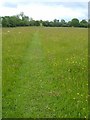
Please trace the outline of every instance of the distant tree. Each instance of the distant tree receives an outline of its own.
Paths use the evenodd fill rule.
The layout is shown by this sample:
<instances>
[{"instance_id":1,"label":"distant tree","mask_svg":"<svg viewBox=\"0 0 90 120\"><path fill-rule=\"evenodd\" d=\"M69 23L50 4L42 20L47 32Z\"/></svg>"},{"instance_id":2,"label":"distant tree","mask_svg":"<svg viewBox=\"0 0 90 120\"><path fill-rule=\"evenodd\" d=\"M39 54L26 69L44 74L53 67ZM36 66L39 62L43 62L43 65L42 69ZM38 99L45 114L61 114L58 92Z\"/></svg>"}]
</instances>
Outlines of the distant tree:
<instances>
[{"instance_id":1,"label":"distant tree","mask_svg":"<svg viewBox=\"0 0 90 120\"><path fill-rule=\"evenodd\" d=\"M29 21L29 25L31 26L35 26L35 19L34 21L33 19Z\"/></svg>"},{"instance_id":2,"label":"distant tree","mask_svg":"<svg viewBox=\"0 0 90 120\"><path fill-rule=\"evenodd\" d=\"M15 16L11 16L10 18L9 16L8 23L9 21L9 26L12 27L16 27L17 25L17 17Z\"/></svg>"},{"instance_id":3,"label":"distant tree","mask_svg":"<svg viewBox=\"0 0 90 120\"><path fill-rule=\"evenodd\" d=\"M52 21L50 21L49 24L50 27L54 27L54 22Z\"/></svg>"},{"instance_id":4,"label":"distant tree","mask_svg":"<svg viewBox=\"0 0 90 120\"><path fill-rule=\"evenodd\" d=\"M75 27L79 27L80 26L79 21L77 18L75 18L71 20L71 26Z\"/></svg>"},{"instance_id":5,"label":"distant tree","mask_svg":"<svg viewBox=\"0 0 90 120\"><path fill-rule=\"evenodd\" d=\"M35 22L35 26L40 26L40 21L36 20Z\"/></svg>"},{"instance_id":6,"label":"distant tree","mask_svg":"<svg viewBox=\"0 0 90 120\"><path fill-rule=\"evenodd\" d=\"M30 16L29 21L33 21L33 18L31 17Z\"/></svg>"},{"instance_id":7,"label":"distant tree","mask_svg":"<svg viewBox=\"0 0 90 120\"><path fill-rule=\"evenodd\" d=\"M61 25L62 27L66 26L66 23L64 19L61 19Z\"/></svg>"},{"instance_id":8,"label":"distant tree","mask_svg":"<svg viewBox=\"0 0 90 120\"><path fill-rule=\"evenodd\" d=\"M16 26L21 26L21 21L22 21L19 16L20 15L16 15Z\"/></svg>"},{"instance_id":9,"label":"distant tree","mask_svg":"<svg viewBox=\"0 0 90 120\"><path fill-rule=\"evenodd\" d=\"M70 26L79 27L90 27L90 20L89 18L88 22L85 20L83 20L79 22L80 21L76 18L71 19L73 20L67 22L63 19L62 18L60 22L58 19L53 19L55 20L51 21L46 20L48 21L38 20L33 20L33 18L29 18L29 17L24 15L24 12L21 12L20 14L13 16L5 16L0 18L0 27L1 25L1 18L2 20L2 26L5 27L9 27L24 26L39 26L54 27L72 27Z\"/></svg>"},{"instance_id":10,"label":"distant tree","mask_svg":"<svg viewBox=\"0 0 90 120\"><path fill-rule=\"evenodd\" d=\"M28 16L24 16L22 20L25 26L29 26L29 17Z\"/></svg>"},{"instance_id":11,"label":"distant tree","mask_svg":"<svg viewBox=\"0 0 90 120\"><path fill-rule=\"evenodd\" d=\"M20 16L23 21L24 16L24 12L22 12L19 14L19 18Z\"/></svg>"},{"instance_id":12,"label":"distant tree","mask_svg":"<svg viewBox=\"0 0 90 120\"><path fill-rule=\"evenodd\" d=\"M55 27L59 27L60 25L60 24L59 20L55 19L54 18L53 25Z\"/></svg>"},{"instance_id":13,"label":"distant tree","mask_svg":"<svg viewBox=\"0 0 90 120\"><path fill-rule=\"evenodd\" d=\"M90 19L88 19L88 26L90 29Z\"/></svg>"},{"instance_id":14,"label":"distant tree","mask_svg":"<svg viewBox=\"0 0 90 120\"><path fill-rule=\"evenodd\" d=\"M10 27L9 20L9 16L4 16L6 17L2 17L2 26L5 27Z\"/></svg>"},{"instance_id":15,"label":"distant tree","mask_svg":"<svg viewBox=\"0 0 90 120\"><path fill-rule=\"evenodd\" d=\"M48 20L47 21L43 21L42 25L43 23L43 26L47 26L46 27L50 26L50 24Z\"/></svg>"},{"instance_id":16,"label":"distant tree","mask_svg":"<svg viewBox=\"0 0 90 120\"><path fill-rule=\"evenodd\" d=\"M71 21L68 21L67 26L69 27L73 26L71 24Z\"/></svg>"},{"instance_id":17,"label":"distant tree","mask_svg":"<svg viewBox=\"0 0 90 120\"><path fill-rule=\"evenodd\" d=\"M2 27L2 17L0 17L0 27Z\"/></svg>"},{"instance_id":18,"label":"distant tree","mask_svg":"<svg viewBox=\"0 0 90 120\"><path fill-rule=\"evenodd\" d=\"M86 27L84 28L88 27L88 22L86 20L82 20L80 23L80 27Z\"/></svg>"}]
</instances>

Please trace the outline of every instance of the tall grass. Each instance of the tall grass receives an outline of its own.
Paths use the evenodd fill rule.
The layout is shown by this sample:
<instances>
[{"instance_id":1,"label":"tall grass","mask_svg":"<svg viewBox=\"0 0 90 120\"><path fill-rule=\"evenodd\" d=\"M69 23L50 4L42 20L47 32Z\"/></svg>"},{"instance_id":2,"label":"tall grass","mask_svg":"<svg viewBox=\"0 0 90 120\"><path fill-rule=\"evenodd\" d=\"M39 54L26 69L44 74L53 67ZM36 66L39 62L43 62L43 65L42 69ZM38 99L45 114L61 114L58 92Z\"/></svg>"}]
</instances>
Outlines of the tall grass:
<instances>
[{"instance_id":1,"label":"tall grass","mask_svg":"<svg viewBox=\"0 0 90 120\"><path fill-rule=\"evenodd\" d=\"M0 97L0 118L2 118L2 28L0 26L0 92L1 90Z\"/></svg>"},{"instance_id":2,"label":"tall grass","mask_svg":"<svg viewBox=\"0 0 90 120\"><path fill-rule=\"evenodd\" d=\"M30 27L22 28L4 28L3 31L3 69L2 73L3 81L3 117L16 118L18 117L23 118L28 118L32 117L37 118L48 118L46 117L53 118L87 118L88 114L88 72L87 68L88 62L88 42L87 29L73 28L60 28Z\"/></svg>"}]
</instances>

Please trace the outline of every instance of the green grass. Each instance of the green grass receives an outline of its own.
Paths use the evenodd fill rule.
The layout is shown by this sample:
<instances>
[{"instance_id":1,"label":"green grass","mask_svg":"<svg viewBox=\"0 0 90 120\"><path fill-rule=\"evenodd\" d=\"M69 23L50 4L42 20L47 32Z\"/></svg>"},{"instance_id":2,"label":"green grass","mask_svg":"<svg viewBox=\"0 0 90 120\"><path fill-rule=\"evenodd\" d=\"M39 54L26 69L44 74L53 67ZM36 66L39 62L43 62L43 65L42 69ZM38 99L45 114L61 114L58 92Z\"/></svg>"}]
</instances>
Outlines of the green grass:
<instances>
[{"instance_id":1,"label":"green grass","mask_svg":"<svg viewBox=\"0 0 90 120\"><path fill-rule=\"evenodd\" d=\"M0 28L0 92L1 90L0 95L0 120L2 117L2 28Z\"/></svg>"},{"instance_id":2,"label":"green grass","mask_svg":"<svg viewBox=\"0 0 90 120\"><path fill-rule=\"evenodd\" d=\"M88 68L88 40L87 29L73 28L61 28L29 27L21 28L3 28L3 68L2 72L3 84L2 83L3 91L3 110L2 114L3 118L41 118L83 118L88 117L88 71L87 66Z\"/></svg>"}]
</instances>

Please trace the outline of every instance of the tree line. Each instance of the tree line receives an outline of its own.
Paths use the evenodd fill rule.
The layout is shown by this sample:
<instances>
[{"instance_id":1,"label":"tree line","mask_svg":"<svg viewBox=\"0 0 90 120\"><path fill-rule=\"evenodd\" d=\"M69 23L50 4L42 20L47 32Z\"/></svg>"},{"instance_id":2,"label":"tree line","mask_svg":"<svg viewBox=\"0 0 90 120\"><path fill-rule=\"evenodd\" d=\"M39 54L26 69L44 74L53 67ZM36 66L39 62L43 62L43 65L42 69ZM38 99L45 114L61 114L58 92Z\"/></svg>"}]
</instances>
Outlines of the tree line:
<instances>
[{"instance_id":1,"label":"tree line","mask_svg":"<svg viewBox=\"0 0 90 120\"><path fill-rule=\"evenodd\" d=\"M84 19L80 21L76 18L74 18L70 21L67 22L63 19L60 20L56 19L52 20L54 21L50 21L46 20L48 21L40 20L35 20L32 18L30 18L27 16L23 14L25 13L21 12L20 14L13 16L8 16L0 17L2 22L2 27L11 27L26 26L38 26L53 27L82 27L87 28L88 27L88 23L90 22L88 22Z\"/></svg>"}]
</instances>

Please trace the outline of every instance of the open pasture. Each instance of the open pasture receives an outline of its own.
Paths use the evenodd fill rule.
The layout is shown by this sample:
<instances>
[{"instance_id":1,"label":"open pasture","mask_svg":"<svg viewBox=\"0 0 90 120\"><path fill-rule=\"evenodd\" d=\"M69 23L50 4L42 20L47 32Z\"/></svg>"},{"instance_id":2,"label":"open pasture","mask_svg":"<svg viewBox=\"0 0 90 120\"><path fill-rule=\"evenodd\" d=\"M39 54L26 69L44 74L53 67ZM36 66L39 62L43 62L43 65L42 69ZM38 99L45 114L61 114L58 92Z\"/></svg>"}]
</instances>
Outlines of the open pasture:
<instances>
[{"instance_id":1,"label":"open pasture","mask_svg":"<svg viewBox=\"0 0 90 120\"><path fill-rule=\"evenodd\" d=\"M3 118L32 118L86 118L88 115L88 68L87 70L88 64L88 36L87 34L88 30L83 28L67 28L33 27L22 27L20 28L3 28L2 41L3 48L2 51L2 60L3 58L2 67L3 65L2 74L2 80L3 78L2 84L3 92L2 94L3 98L2 104L3 102Z\"/></svg>"}]
</instances>

